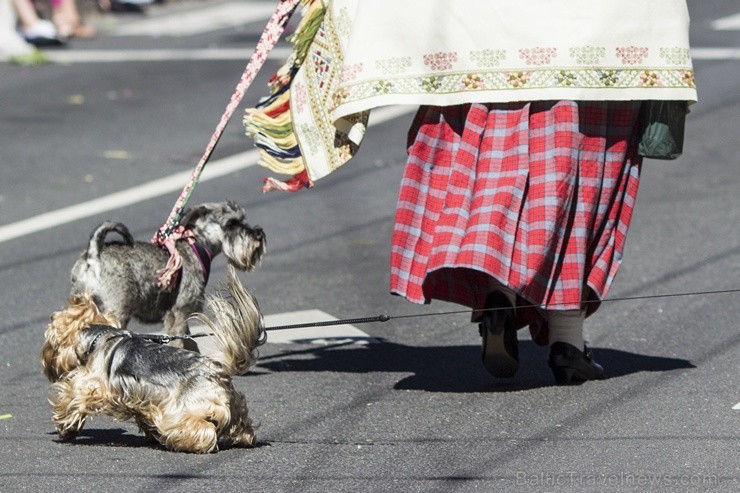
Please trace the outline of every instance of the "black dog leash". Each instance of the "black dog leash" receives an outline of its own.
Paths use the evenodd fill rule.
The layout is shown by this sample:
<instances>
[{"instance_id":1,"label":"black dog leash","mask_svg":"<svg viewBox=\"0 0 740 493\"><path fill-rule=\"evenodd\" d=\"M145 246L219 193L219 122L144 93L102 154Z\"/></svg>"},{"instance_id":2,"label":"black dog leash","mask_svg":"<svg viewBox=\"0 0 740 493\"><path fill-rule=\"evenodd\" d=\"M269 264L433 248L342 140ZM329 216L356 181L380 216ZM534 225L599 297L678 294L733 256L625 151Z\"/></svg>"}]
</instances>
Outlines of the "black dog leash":
<instances>
[{"instance_id":1,"label":"black dog leash","mask_svg":"<svg viewBox=\"0 0 740 493\"><path fill-rule=\"evenodd\" d=\"M315 327L376 322L386 322L392 319L398 319L427 317L468 313L472 314L493 311L504 310L508 308L493 307L472 310L468 309L440 312L392 316L385 314L373 317L356 318L295 324L270 327L265 328L266 331L282 330ZM729 289L724 290L680 293L675 293L627 297L615 298L600 300L588 300L583 302L584 304L593 303L603 303L625 301L632 301L665 298L720 294L736 293L740 292L740 289ZM541 308L537 304L516 306L517 309L530 308Z\"/></svg>"},{"instance_id":2,"label":"black dog leash","mask_svg":"<svg viewBox=\"0 0 740 493\"><path fill-rule=\"evenodd\" d=\"M467 313L480 313L508 309L494 307L473 310L467 309L432 313L414 314L395 316L383 314L377 316L313 322L267 327L263 330L272 331L316 327L321 327L350 324L357 324L377 322L386 322L393 319L400 319L439 316ZM740 289L730 289L726 290L663 294L605 299L584 301L583 303L600 303L668 298L704 295L739 293ZM197 333L188 335L174 336L163 334L133 334L137 336L162 344L166 344L173 340L182 339L193 339L199 337L213 336L213 333ZM516 308L539 308L540 305L521 305Z\"/></svg>"},{"instance_id":3,"label":"black dog leash","mask_svg":"<svg viewBox=\"0 0 740 493\"><path fill-rule=\"evenodd\" d=\"M318 327L349 324L355 324L375 322L386 322L394 318L404 318L402 317L394 317L385 314L374 317L368 317L347 319L328 321L324 321L305 323L290 325L286 325L270 327L265 328L266 331L282 330L299 328ZM425 314L429 316L438 314Z\"/></svg>"}]
</instances>

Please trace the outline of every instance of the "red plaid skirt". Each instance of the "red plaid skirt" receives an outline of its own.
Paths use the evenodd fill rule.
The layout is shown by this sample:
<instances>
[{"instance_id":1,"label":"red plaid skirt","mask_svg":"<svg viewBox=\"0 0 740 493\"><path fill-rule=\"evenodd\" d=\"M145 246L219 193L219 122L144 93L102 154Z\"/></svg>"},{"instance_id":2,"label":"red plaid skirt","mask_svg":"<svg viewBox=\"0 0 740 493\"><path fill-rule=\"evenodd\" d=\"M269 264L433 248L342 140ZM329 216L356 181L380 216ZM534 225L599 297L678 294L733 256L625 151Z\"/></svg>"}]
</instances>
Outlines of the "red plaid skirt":
<instances>
[{"instance_id":1,"label":"red plaid skirt","mask_svg":"<svg viewBox=\"0 0 740 493\"><path fill-rule=\"evenodd\" d=\"M557 102L486 104L420 108L409 133L408 161L401 184L392 244L391 291L416 303L426 303L437 298L480 309L496 280L516 292L523 302L547 309L578 309L588 297L604 298L620 264L638 188L641 160L636 152L639 102Z\"/></svg>"}]
</instances>

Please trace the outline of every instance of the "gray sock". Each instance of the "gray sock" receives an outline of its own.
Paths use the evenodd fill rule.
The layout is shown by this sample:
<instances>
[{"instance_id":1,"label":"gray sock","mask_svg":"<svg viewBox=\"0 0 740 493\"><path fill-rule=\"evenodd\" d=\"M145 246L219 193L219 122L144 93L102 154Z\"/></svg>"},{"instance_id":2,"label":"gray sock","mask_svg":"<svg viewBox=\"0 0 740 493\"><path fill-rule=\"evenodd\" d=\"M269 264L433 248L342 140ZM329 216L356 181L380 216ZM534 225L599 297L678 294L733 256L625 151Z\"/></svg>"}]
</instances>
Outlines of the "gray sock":
<instances>
[{"instance_id":1,"label":"gray sock","mask_svg":"<svg viewBox=\"0 0 740 493\"><path fill-rule=\"evenodd\" d=\"M580 350L583 350L584 343L583 338L583 328L585 317L585 310L549 310L546 311L549 328L549 342L550 346L555 342L564 342L570 344Z\"/></svg>"}]
</instances>

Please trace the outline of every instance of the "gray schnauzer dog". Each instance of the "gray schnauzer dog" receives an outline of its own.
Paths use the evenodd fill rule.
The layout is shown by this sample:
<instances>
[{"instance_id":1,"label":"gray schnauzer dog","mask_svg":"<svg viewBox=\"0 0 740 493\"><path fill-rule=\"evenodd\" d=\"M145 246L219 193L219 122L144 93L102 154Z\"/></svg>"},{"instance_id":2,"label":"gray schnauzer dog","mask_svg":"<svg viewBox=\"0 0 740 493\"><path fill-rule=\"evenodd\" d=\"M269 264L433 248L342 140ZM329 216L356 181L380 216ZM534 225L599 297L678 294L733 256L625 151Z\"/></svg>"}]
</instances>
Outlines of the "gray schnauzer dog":
<instances>
[{"instance_id":1,"label":"gray schnauzer dog","mask_svg":"<svg viewBox=\"0 0 740 493\"><path fill-rule=\"evenodd\" d=\"M223 252L230 264L241 270L253 270L260 261L266 250L266 236L260 226L252 227L247 223L244 210L231 200L223 203L205 203L184 212L181 225L191 231L195 241L179 240L175 246L182 259L182 266L177 285L167 291L157 286L158 271L164 268L169 257L168 252L153 243L135 241L125 224L105 221L92 233L88 247L80 256L74 265L71 274L72 287L71 294L78 297L88 290L100 309L115 315L124 330L132 317L143 323L158 323L163 321L167 333L172 336L189 335L187 320L194 313L201 311L212 258ZM123 241L105 243L105 238L112 231L122 236ZM194 349L198 347L188 341L184 346Z\"/></svg>"}]
</instances>

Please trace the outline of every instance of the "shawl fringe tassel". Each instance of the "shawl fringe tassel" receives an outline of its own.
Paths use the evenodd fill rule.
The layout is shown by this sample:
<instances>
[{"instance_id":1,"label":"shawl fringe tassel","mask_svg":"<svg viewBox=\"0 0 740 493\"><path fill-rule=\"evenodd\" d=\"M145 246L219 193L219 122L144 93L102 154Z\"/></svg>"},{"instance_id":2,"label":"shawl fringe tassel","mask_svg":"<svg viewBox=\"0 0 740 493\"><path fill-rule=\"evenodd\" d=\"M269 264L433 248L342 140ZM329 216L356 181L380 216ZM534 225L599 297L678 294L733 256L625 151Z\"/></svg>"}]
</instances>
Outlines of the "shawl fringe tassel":
<instances>
[{"instance_id":1,"label":"shawl fringe tassel","mask_svg":"<svg viewBox=\"0 0 740 493\"><path fill-rule=\"evenodd\" d=\"M268 176L264 180L263 192L274 190L297 191L303 188L311 188L313 184L308 175L300 149L293 128L293 123L290 111L290 86L295 76L305 59L311 44L323 20L326 8L321 0L301 0L302 10L302 18L293 34L286 39L293 44L291 55L286 62L269 80L270 95L263 99L253 108L247 108L243 122L246 135L253 139L260 152L260 164L273 172L293 176L284 183Z\"/></svg>"}]
</instances>

